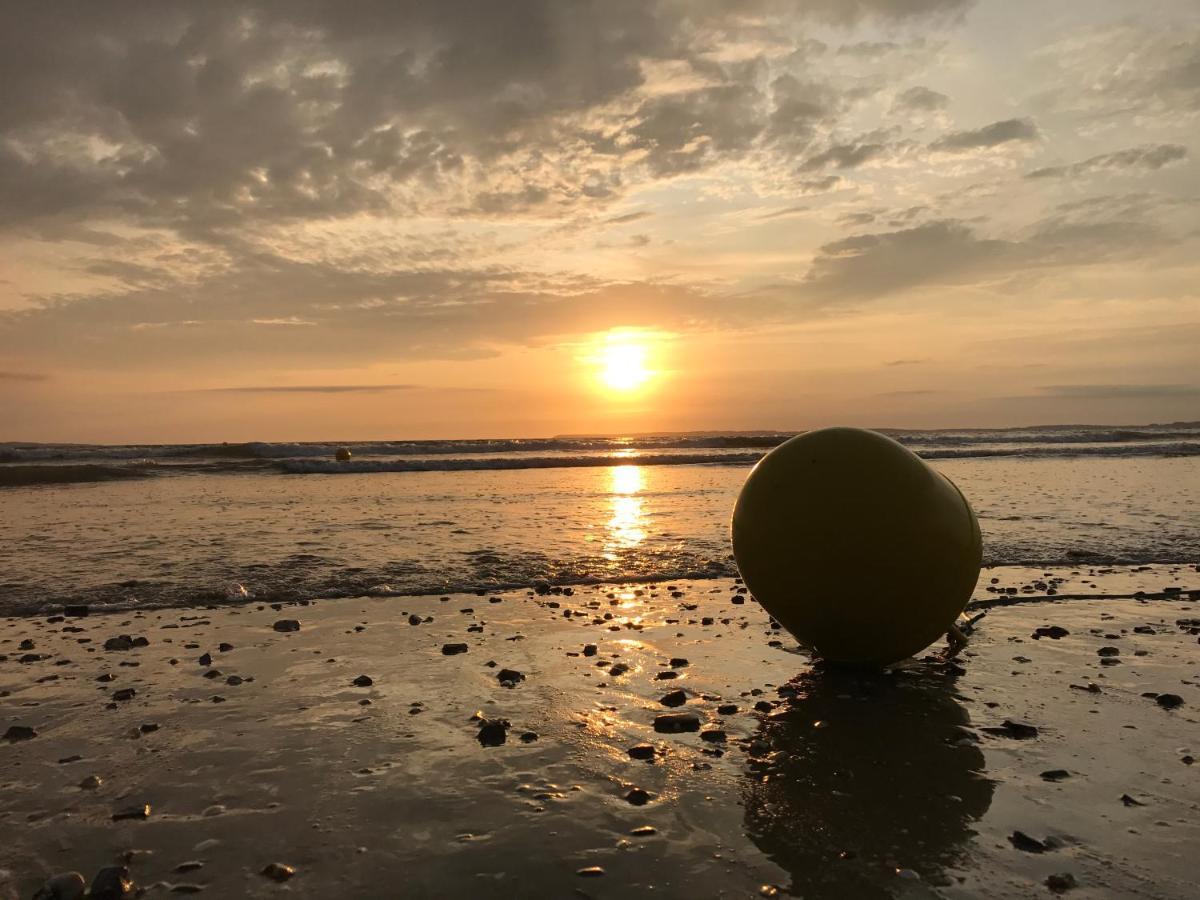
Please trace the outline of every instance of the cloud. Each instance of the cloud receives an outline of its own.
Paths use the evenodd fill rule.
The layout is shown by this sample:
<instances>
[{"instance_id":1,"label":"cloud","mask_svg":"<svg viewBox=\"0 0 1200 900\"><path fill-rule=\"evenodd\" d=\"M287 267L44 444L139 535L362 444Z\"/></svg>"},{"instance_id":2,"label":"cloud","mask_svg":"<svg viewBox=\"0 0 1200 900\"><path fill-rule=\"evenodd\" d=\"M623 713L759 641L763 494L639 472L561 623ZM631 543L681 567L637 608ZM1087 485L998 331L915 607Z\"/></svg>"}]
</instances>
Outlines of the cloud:
<instances>
[{"instance_id":1,"label":"cloud","mask_svg":"<svg viewBox=\"0 0 1200 900\"><path fill-rule=\"evenodd\" d=\"M892 106L893 112L933 112L945 109L949 104L949 96L923 86L915 86L906 90L897 96Z\"/></svg>"},{"instance_id":2,"label":"cloud","mask_svg":"<svg viewBox=\"0 0 1200 900\"><path fill-rule=\"evenodd\" d=\"M929 361L926 359L897 359L884 362L884 365L890 367L914 365L921 364Z\"/></svg>"},{"instance_id":3,"label":"cloud","mask_svg":"<svg viewBox=\"0 0 1200 900\"><path fill-rule=\"evenodd\" d=\"M1064 166L1046 167L1031 171L1025 177L1030 179L1049 178L1072 178L1109 171L1130 170L1155 171L1173 162L1181 161L1187 157L1187 148L1177 144L1151 144L1094 156L1080 162Z\"/></svg>"},{"instance_id":4,"label":"cloud","mask_svg":"<svg viewBox=\"0 0 1200 900\"><path fill-rule=\"evenodd\" d=\"M653 214L647 211L638 211L612 217L604 220L604 224L608 225L619 224L628 224L634 222L643 220L652 216Z\"/></svg>"},{"instance_id":5,"label":"cloud","mask_svg":"<svg viewBox=\"0 0 1200 900\"><path fill-rule=\"evenodd\" d=\"M201 389L206 393L304 393L327 394L350 393L370 393L415 390L422 389L421 385L407 384L379 384L377 385L331 385L241 386Z\"/></svg>"},{"instance_id":6,"label":"cloud","mask_svg":"<svg viewBox=\"0 0 1200 900\"><path fill-rule=\"evenodd\" d=\"M929 146L932 150L945 153L962 153L989 148L1013 142L1030 142L1038 140L1040 136L1039 130L1032 119L1024 118L1015 118L995 122L977 129L951 132L932 142Z\"/></svg>"},{"instance_id":7,"label":"cloud","mask_svg":"<svg viewBox=\"0 0 1200 900\"><path fill-rule=\"evenodd\" d=\"M794 216L810 211L810 207L806 206L791 206L766 213L758 216L759 221L769 220Z\"/></svg>"},{"instance_id":8,"label":"cloud","mask_svg":"<svg viewBox=\"0 0 1200 900\"><path fill-rule=\"evenodd\" d=\"M1200 396L1200 385L1188 384L1072 384L1042 386L1039 390L1050 396L1073 399L1098 399L1175 398Z\"/></svg>"},{"instance_id":9,"label":"cloud","mask_svg":"<svg viewBox=\"0 0 1200 900\"><path fill-rule=\"evenodd\" d=\"M877 158L886 152L887 146L880 142L855 142L832 145L804 162L800 171L811 171L818 170L830 165L838 169L851 169L856 168L873 159Z\"/></svg>"},{"instance_id":10,"label":"cloud","mask_svg":"<svg viewBox=\"0 0 1200 900\"><path fill-rule=\"evenodd\" d=\"M29 372L0 371L0 382L40 382L48 380L49 376L44 374Z\"/></svg>"}]
</instances>

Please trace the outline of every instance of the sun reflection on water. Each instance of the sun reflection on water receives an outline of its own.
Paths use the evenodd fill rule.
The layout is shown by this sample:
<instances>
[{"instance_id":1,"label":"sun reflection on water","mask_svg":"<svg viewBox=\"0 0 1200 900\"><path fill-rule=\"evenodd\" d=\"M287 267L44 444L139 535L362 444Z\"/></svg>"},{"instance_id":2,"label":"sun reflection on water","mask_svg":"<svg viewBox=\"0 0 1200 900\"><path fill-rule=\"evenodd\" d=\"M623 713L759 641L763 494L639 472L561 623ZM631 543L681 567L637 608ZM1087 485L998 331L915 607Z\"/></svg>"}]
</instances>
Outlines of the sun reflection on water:
<instances>
[{"instance_id":1,"label":"sun reflection on water","mask_svg":"<svg viewBox=\"0 0 1200 900\"><path fill-rule=\"evenodd\" d=\"M627 550L637 547L646 537L642 499L636 495L643 489L643 477L641 468L635 465L622 465L610 468L611 515L607 523L608 532L604 547L606 560L617 561L619 550Z\"/></svg>"}]
</instances>

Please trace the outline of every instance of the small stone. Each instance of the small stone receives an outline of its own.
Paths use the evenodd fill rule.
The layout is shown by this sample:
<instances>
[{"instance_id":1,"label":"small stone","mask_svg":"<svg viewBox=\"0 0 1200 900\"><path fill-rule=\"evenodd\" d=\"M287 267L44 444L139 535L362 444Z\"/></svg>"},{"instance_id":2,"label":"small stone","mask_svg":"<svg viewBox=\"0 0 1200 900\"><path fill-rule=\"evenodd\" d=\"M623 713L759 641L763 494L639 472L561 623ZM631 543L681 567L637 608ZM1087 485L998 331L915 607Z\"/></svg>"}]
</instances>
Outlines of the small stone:
<instances>
[{"instance_id":1,"label":"small stone","mask_svg":"<svg viewBox=\"0 0 1200 900\"><path fill-rule=\"evenodd\" d=\"M657 733L671 733L694 732L699 731L700 725L699 716L693 713L670 713L656 716L654 720L654 728Z\"/></svg>"},{"instance_id":2,"label":"small stone","mask_svg":"<svg viewBox=\"0 0 1200 900\"><path fill-rule=\"evenodd\" d=\"M416 626L421 624L422 620L420 616L415 614L410 614L408 617L408 623L412 626Z\"/></svg>"},{"instance_id":3,"label":"small stone","mask_svg":"<svg viewBox=\"0 0 1200 900\"><path fill-rule=\"evenodd\" d=\"M176 873L181 874L201 869L204 865L203 861L195 860L190 860L179 864L172 870Z\"/></svg>"},{"instance_id":4,"label":"small stone","mask_svg":"<svg viewBox=\"0 0 1200 900\"><path fill-rule=\"evenodd\" d=\"M683 690L679 689L670 692L662 696L659 701L661 705L672 708L678 707L684 705L687 700L687 695Z\"/></svg>"},{"instance_id":5,"label":"small stone","mask_svg":"<svg viewBox=\"0 0 1200 900\"><path fill-rule=\"evenodd\" d=\"M1052 782L1058 782L1070 777L1071 773L1064 769L1046 770L1039 775L1044 780Z\"/></svg>"},{"instance_id":6,"label":"small stone","mask_svg":"<svg viewBox=\"0 0 1200 900\"><path fill-rule=\"evenodd\" d=\"M32 727L20 725L12 725L6 731L3 736L4 740L10 743L15 743L21 741L30 740L38 736L38 732Z\"/></svg>"},{"instance_id":7,"label":"small stone","mask_svg":"<svg viewBox=\"0 0 1200 900\"><path fill-rule=\"evenodd\" d=\"M689 665L689 661L685 658L672 658L668 664L673 668L687 667Z\"/></svg>"},{"instance_id":8,"label":"small stone","mask_svg":"<svg viewBox=\"0 0 1200 900\"><path fill-rule=\"evenodd\" d=\"M152 733L158 731L160 727L158 723L144 723L139 726L139 731L143 734Z\"/></svg>"},{"instance_id":9,"label":"small stone","mask_svg":"<svg viewBox=\"0 0 1200 900\"><path fill-rule=\"evenodd\" d=\"M577 870L576 874L581 877L599 877L605 875L605 870L599 866L589 866Z\"/></svg>"},{"instance_id":10,"label":"small stone","mask_svg":"<svg viewBox=\"0 0 1200 900\"><path fill-rule=\"evenodd\" d=\"M127 808L113 813L111 817L112 821L135 820L143 820L148 819L151 813L151 807L148 803L144 805Z\"/></svg>"},{"instance_id":11,"label":"small stone","mask_svg":"<svg viewBox=\"0 0 1200 900\"><path fill-rule=\"evenodd\" d=\"M1044 883L1049 890L1054 893L1059 894L1063 893L1077 886L1077 882L1073 875L1069 873L1064 873L1060 874L1051 874L1046 878Z\"/></svg>"},{"instance_id":12,"label":"small stone","mask_svg":"<svg viewBox=\"0 0 1200 900\"><path fill-rule=\"evenodd\" d=\"M483 719L477 735L480 744L486 747L503 745L507 739L507 731L510 726L509 720L504 719Z\"/></svg>"},{"instance_id":13,"label":"small stone","mask_svg":"<svg viewBox=\"0 0 1200 900\"><path fill-rule=\"evenodd\" d=\"M263 868L260 874L277 882L284 882L293 877L296 873L296 869L292 866L276 862L272 862Z\"/></svg>"},{"instance_id":14,"label":"small stone","mask_svg":"<svg viewBox=\"0 0 1200 900\"><path fill-rule=\"evenodd\" d=\"M88 896L92 900L122 900L136 896L137 889L128 869L124 866L109 866L100 870L93 881Z\"/></svg>"},{"instance_id":15,"label":"small stone","mask_svg":"<svg viewBox=\"0 0 1200 900\"><path fill-rule=\"evenodd\" d=\"M637 760L649 760L655 758L657 751L653 745L642 743L629 748L627 752L630 757Z\"/></svg>"},{"instance_id":16,"label":"small stone","mask_svg":"<svg viewBox=\"0 0 1200 900\"><path fill-rule=\"evenodd\" d=\"M596 644L586 644L583 648L583 655L586 657L591 657L596 655L598 651L598 648Z\"/></svg>"},{"instance_id":17,"label":"small stone","mask_svg":"<svg viewBox=\"0 0 1200 900\"><path fill-rule=\"evenodd\" d=\"M1165 693L1159 694L1156 698L1156 703L1161 707L1168 710L1177 708L1183 704L1183 698L1177 694Z\"/></svg>"},{"instance_id":18,"label":"small stone","mask_svg":"<svg viewBox=\"0 0 1200 900\"><path fill-rule=\"evenodd\" d=\"M727 741L727 735L725 731L720 729L709 729L700 732L700 738L705 741L712 743L723 743Z\"/></svg>"},{"instance_id":19,"label":"small stone","mask_svg":"<svg viewBox=\"0 0 1200 900\"><path fill-rule=\"evenodd\" d=\"M1039 854L1045 852L1046 846L1043 842L1031 837L1023 832L1019 831L1014 831L1009 837L1010 843L1017 849L1026 852Z\"/></svg>"},{"instance_id":20,"label":"small stone","mask_svg":"<svg viewBox=\"0 0 1200 900\"><path fill-rule=\"evenodd\" d=\"M69 872L56 875L46 881L42 887L33 895L33 900L82 900L85 894L86 882L83 876L77 872Z\"/></svg>"},{"instance_id":21,"label":"small stone","mask_svg":"<svg viewBox=\"0 0 1200 900\"><path fill-rule=\"evenodd\" d=\"M1105 646L1097 649L1097 655L1101 657L1115 657L1120 655L1120 648L1113 646Z\"/></svg>"},{"instance_id":22,"label":"small stone","mask_svg":"<svg viewBox=\"0 0 1200 900\"><path fill-rule=\"evenodd\" d=\"M103 783L101 777L93 774L86 777L79 783L79 788L86 790L93 790L99 788Z\"/></svg>"},{"instance_id":23,"label":"small stone","mask_svg":"<svg viewBox=\"0 0 1200 900\"><path fill-rule=\"evenodd\" d=\"M525 680L525 675L517 670L507 669L501 669L497 674L497 678L501 686L512 688L518 683Z\"/></svg>"},{"instance_id":24,"label":"small stone","mask_svg":"<svg viewBox=\"0 0 1200 900\"><path fill-rule=\"evenodd\" d=\"M212 658L210 653L206 652L198 658L198 664L206 667L212 665Z\"/></svg>"},{"instance_id":25,"label":"small stone","mask_svg":"<svg viewBox=\"0 0 1200 900\"><path fill-rule=\"evenodd\" d=\"M233 645L229 643L223 642L219 644L218 650L223 653L231 651L235 649Z\"/></svg>"},{"instance_id":26,"label":"small stone","mask_svg":"<svg viewBox=\"0 0 1200 900\"><path fill-rule=\"evenodd\" d=\"M656 680L673 680L678 678L678 672L671 670L665 670L657 673L656 676Z\"/></svg>"},{"instance_id":27,"label":"small stone","mask_svg":"<svg viewBox=\"0 0 1200 900\"><path fill-rule=\"evenodd\" d=\"M185 882L178 882L171 885L170 890L172 893L187 894L193 894L202 892L206 889L204 885Z\"/></svg>"},{"instance_id":28,"label":"small stone","mask_svg":"<svg viewBox=\"0 0 1200 900\"><path fill-rule=\"evenodd\" d=\"M717 711L719 715L732 715L737 713L739 709L736 704L722 704L717 707Z\"/></svg>"},{"instance_id":29,"label":"small stone","mask_svg":"<svg viewBox=\"0 0 1200 900\"><path fill-rule=\"evenodd\" d=\"M126 688L115 691L112 696L113 700L121 702L133 699L136 695L136 690L133 688Z\"/></svg>"},{"instance_id":30,"label":"small stone","mask_svg":"<svg viewBox=\"0 0 1200 900\"><path fill-rule=\"evenodd\" d=\"M240 676L236 675L231 675L226 678L225 683L230 686L238 686L244 683L244 679Z\"/></svg>"},{"instance_id":31,"label":"small stone","mask_svg":"<svg viewBox=\"0 0 1200 900\"><path fill-rule=\"evenodd\" d=\"M299 620L291 619L282 619L275 622L272 627L277 632L285 633L290 632L296 632L300 630L300 624Z\"/></svg>"},{"instance_id":32,"label":"small stone","mask_svg":"<svg viewBox=\"0 0 1200 900\"><path fill-rule=\"evenodd\" d=\"M635 787L630 790L625 796L626 801L632 805L638 806L642 806L647 804L651 798L651 794L643 789Z\"/></svg>"},{"instance_id":33,"label":"small stone","mask_svg":"<svg viewBox=\"0 0 1200 900\"><path fill-rule=\"evenodd\" d=\"M1051 626L1045 626L1036 628L1032 636L1035 639L1046 637L1057 640L1070 634L1068 630L1060 626L1055 625Z\"/></svg>"},{"instance_id":34,"label":"small stone","mask_svg":"<svg viewBox=\"0 0 1200 900\"><path fill-rule=\"evenodd\" d=\"M468 652L469 646L465 643L448 643L443 645L441 654L449 656Z\"/></svg>"},{"instance_id":35,"label":"small stone","mask_svg":"<svg viewBox=\"0 0 1200 900\"><path fill-rule=\"evenodd\" d=\"M64 616L69 617L77 618L80 617L87 617L90 611L88 605L68 605L64 607Z\"/></svg>"},{"instance_id":36,"label":"small stone","mask_svg":"<svg viewBox=\"0 0 1200 900\"><path fill-rule=\"evenodd\" d=\"M1007 719L999 726L982 727L980 730L990 734L1017 739L1030 739L1035 737L1039 734L1038 727L1022 722Z\"/></svg>"},{"instance_id":37,"label":"small stone","mask_svg":"<svg viewBox=\"0 0 1200 900\"><path fill-rule=\"evenodd\" d=\"M364 674L357 677L353 680L352 685L356 687L368 687L373 686L374 683L372 678Z\"/></svg>"},{"instance_id":38,"label":"small stone","mask_svg":"<svg viewBox=\"0 0 1200 900\"><path fill-rule=\"evenodd\" d=\"M1126 793L1120 797L1121 802L1127 807L1143 806L1146 805Z\"/></svg>"},{"instance_id":39,"label":"small stone","mask_svg":"<svg viewBox=\"0 0 1200 900\"><path fill-rule=\"evenodd\" d=\"M629 666L624 663L614 663L609 670L609 674L614 677L617 677L622 675L629 671Z\"/></svg>"},{"instance_id":40,"label":"small stone","mask_svg":"<svg viewBox=\"0 0 1200 900\"><path fill-rule=\"evenodd\" d=\"M645 825L630 829L629 834L636 837L645 837L657 834L657 829L652 826L646 825Z\"/></svg>"},{"instance_id":41,"label":"small stone","mask_svg":"<svg viewBox=\"0 0 1200 900\"><path fill-rule=\"evenodd\" d=\"M106 640L104 646L104 651L127 651L133 647L132 638L127 635L120 635Z\"/></svg>"},{"instance_id":42,"label":"small stone","mask_svg":"<svg viewBox=\"0 0 1200 900\"><path fill-rule=\"evenodd\" d=\"M536 732L528 731L520 734L520 740L524 743L531 743L536 741L540 738Z\"/></svg>"}]
</instances>

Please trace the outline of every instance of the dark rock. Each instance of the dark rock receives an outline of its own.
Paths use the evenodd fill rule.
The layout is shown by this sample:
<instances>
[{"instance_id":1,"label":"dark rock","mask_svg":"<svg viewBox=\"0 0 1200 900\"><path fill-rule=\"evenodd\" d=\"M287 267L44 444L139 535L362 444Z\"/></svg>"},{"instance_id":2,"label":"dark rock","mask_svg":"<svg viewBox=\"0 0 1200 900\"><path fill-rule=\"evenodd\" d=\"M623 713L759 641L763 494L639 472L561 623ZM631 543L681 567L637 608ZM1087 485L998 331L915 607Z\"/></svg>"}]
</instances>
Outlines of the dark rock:
<instances>
[{"instance_id":1,"label":"dark rock","mask_svg":"<svg viewBox=\"0 0 1200 900\"><path fill-rule=\"evenodd\" d=\"M148 803L138 806L130 807L113 813L111 817L112 821L135 820L144 820L150 817L151 811L151 807Z\"/></svg>"},{"instance_id":2,"label":"dark rock","mask_svg":"<svg viewBox=\"0 0 1200 900\"><path fill-rule=\"evenodd\" d=\"M90 611L88 605L68 605L64 607L64 615L67 617L87 617Z\"/></svg>"},{"instance_id":3,"label":"dark rock","mask_svg":"<svg viewBox=\"0 0 1200 900\"><path fill-rule=\"evenodd\" d=\"M539 740L539 735L535 732L529 731L521 734L519 739L524 743L531 743Z\"/></svg>"},{"instance_id":4,"label":"dark rock","mask_svg":"<svg viewBox=\"0 0 1200 900\"><path fill-rule=\"evenodd\" d=\"M366 675L360 675L353 680L352 685L358 687L369 687L374 685L373 679Z\"/></svg>"},{"instance_id":5,"label":"dark rock","mask_svg":"<svg viewBox=\"0 0 1200 900\"><path fill-rule=\"evenodd\" d=\"M656 680L673 680L678 678L678 673L671 670L664 671L661 671L656 674Z\"/></svg>"},{"instance_id":6,"label":"dark rock","mask_svg":"<svg viewBox=\"0 0 1200 900\"><path fill-rule=\"evenodd\" d=\"M148 646L150 642L147 638L140 636L132 639L131 646L134 648L138 648Z\"/></svg>"},{"instance_id":7,"label":"dark rock","mask_svg":"<svg viewBox=\"0 0 1200 900\"><path fill-rule=\"evenodd\" d=\"M422 620L420 616L415 614L410 614L408 618L408 623L412 626L416 626L421 624Z\"/></svg>"},{"instance_id":8,"label":"dark rock","mask_svg":"<svg viewBox=\"0 0 1200 900\"><path fill-rule=\"evenodd\" d=\"M1125 807L1145 806L1145 804L1137 800L1128 794L1124 794L1119 798Z\"/></svg>"},{"instance_id":9,"label":"dark rock","mask_svg":"<svg viewBox=\"0 0 1200 900\"><path fill-rule=\"evenodd\" d=\"M133 699L136 695L136 690L133 688L124 688L114 692L112 696L113 700L121 702Z\"/></svg>"},{"instance_id":10,"label":"dark rock","mask_svg":"<svg viewBox=\"0 0 1200 900\"><path fill-rule=\"evenodd\" d=\"M448 643L443 645L441 654L449 656L468 652L468 645L465 643Z\"/></svg>"},{"instance_id":11,"label":"dark rock","mask_svg":"<svg viewBox=\"0 0 1200 900\"><path fill-rule=\"evenodd\" d=\"M275 622L272 627L277 632L285 633L292 632L296 632L300 630L300 624L299 620L291 619L282 619Z\"/></svg>"},{"instance_id":12,"label":"dark rock","mask_svg":"<svg viewBox=\"0 0 1200 900\"><path fill-rule=\"evenodd\" d=\"M21 741L31 740L39 735L32 727L20 725L12 725L6 731L3 736L4 740L10 743L15 743Z\"/></svg>"},{"instance_id":13,"label":"dark rock","mask_svg":"<svg viewBox=\"0 0 1200 900\"><path fill-rule=\"evenodd\" d=\"M1033 639L1039 639L1042 637L1046 637L1057 640L1070 634L1068 630L1056 625L1051 626L1045 626L1036 628L1032 635Z\"/></svg>"},{"instance_id":14,"label":"dark rock","mask_svg":"<svg viewBox=\"0 0 1200 900\"><path fill-rule=\"evenodd\" d=\"M212 658L210 653L207 652L199 657L197 661L199 665L206 667L212 665Z\"/></svg>"},{"instance_id":15,"label":"dark rock","mask_svg":"<svg viewBox=\"0 0 1200 900\"><path fill-rule=\"evenodd\" d=\"M483 746L496 746L503 745L507 739L507 731L510 726L509 720L504 719L483 719L476 737Z\"/></svg>"},{"instance_id":16,"label":"dark rock","mask_svg":"<svg viewBox=\"0 0 1200 900\"><path fill-rule=\"evenodd\" d=\"M497 678L501 686L512 688L518 683L525 680L525 675L517 670L507 669L501 669L497 674Z\"/></svg>"},{"instance_id":17,"label":"dark rock","mask_svg":"<svg viewBox=\"0 0 1200 900\"><path fill-rule=\"evenodd\" d=\"M231 651L235 649L233 645L229 643L223 642L219 644L218 650L223 653Z\"/></svg>"},{"instance_id":18,"label":"dark rock","mask_svg":"<svg viewBox=\"0 0 1200 900\"><path fill-rule=\"evenodd\" d=\"M215 679L221 677L222 673L220 670L214 669L209 669L204 673L202 677L209 679Z\"/></svg>"},{"instance_id":19,"label":"dark rock","mask_svg":"<svg viewBox=\"0 0 1200 900\"><path fill-rule=\"evenodd\" d=\"M685 658L672 658L668 664L673 668L680 668L689 666L689 661Z\"/></svg>"},{"instance_id":20,"label":"dark rock","mask_svg":"<svg viewBox=\"0 0 1200 900\"><path fill-rule=\"evenodd\" d=\"M630 757L637 760L649 760L655 758L657 751L653 745L642 743L629 748L627 752Z\"/></svg>"},{"instance_id":21,"label":"dark rock","mask_svg":"<svg viewBox=\"0 0 1200 900\"><path fill-rule=\"evenodd\" d=\"M33 895L33 900L83 900L85 894L86 882L83 876L77 872L69 872L56 875L46 881L42 887Z\"/></svg>"},{"instance_id":22,"label":"dark rock","mask_svg":"<svg viewBox=\"0 0 1200 900\"><path fill-rule=\"evenodd\" d=\"M123 900L137 896L137 889L128 869L124 866L109 866L100 870L93 881L88 896L92 900Z\"/></svg>"},{"instance_id":23,"label":"dark rock","mask_svg":"<svg viewBox=\"0 0 1200 900\"><path fill-rule=\"evenodd\" d=\"M614 677L618 677L629 671L629 666L624 663L614 663L609 670L609 674Z\"/></svg>"},{"instance_id":24,"label":"dark rock","mask_svg":"<svg viewBox=\"0 0 1200 900\"><path fill-rule=\"evenodd\" d=\"M1044 884L1052 893L1060 894L1077 887L1077 882L1073 875L1069 873L1064 873L1060 874L1052 874L1046 877Z\"/></svg>"},{"instance_id":25,"label":"dark rock","mask_svg":"<svg viewBox=\"0 0 1200 900\"><path fill-rule=\"evenodd\" d=\"M1070 777L1071 773L1064 769L1046 770L1039 775L1044 780L1052 782L1058 782Z\"/></svg>"},{"instance_id":26,"label":"dark rock","mask_svg":"<svg viewBox=\"0 0 1200 900\"><path fill-rule=\"evenodd\" d=\"M605 875L605 870L599 866L589 866L577 870L576 874L581 877L599 877Z\"/></svg>"},{"instance_id":27,"label":"dark rock","mask_svg":"<svg viewBox=\"0 0 1200 900\"><path fill-rule=\"evenodd\" d=\"M583 647L583 655L586 657L591 657L596 655L598 651L597 645L593 644L588 644Z\"/></svg>"},{"instance_id":28,"label":"dark rock","mask_svg":"<svg viewBox=\"0 0 1200 900\"><path fill-rule=\"evenodd\" d=\"M1182 705L1184 701L1180 695L1168 693L1160 694L1156 697L1156 703L1161 707L1165 709L1175 709Z\"/></svg>"},{"instance_id":29,"label":"dark rock","mask_svg":"<svg viewBox=\"0 0 1200 900\"><path fill-rule=\"evenodd\" d=\"M635 806L642 806L647 804L651 798L651 794L643 789L634 787L625 796L626 801Z\"/></svg>"},{"instance_id":30,"label":"dark rock","mask_svg":"<svg viewBox=\"0 0 1200 900\"><path fill-rule=\"evenodd\" d=\"M1001 726L990 726L979 729L989 734L1017 739L1029 739L1037 737L1039 733L1038 727L1022 722L1006 719Z\"/></svg>"},{"instance_id":31,"label":"dark rock","mask_svg":"<svg viewBox=\"0 0 1200 900\"><path fill-rule=\"evenodd\" d=\"M296 869L292 866L276 862L269 864L261 870L260 874L277 882L284 882L293 877L296 873Z\"/></svg>"},{"instance_id":32,"label":"dark rock","mask_svg":"<svg viewBox=\"0 0 1200 900\"><path fill-rule=\"evenodd\" d=\"M658 702L667 707L673 708L681 706L685 704L687 700L687 695L682 689L672 691L662 696Z\"/></svg>"},{"instance_id":33,"label":"dark rock","mask_svg":"<svg viewBox=\"0 0 1200 900\"><path fill-rule=\"evenodd\" d=\"M1107 646L1097 649L1097 655L1101 657L1115 657L1120 655L1120 649L1113 646Z\"/></svg>"},{"instance_id":34,"label":"dark rock","mask_svg":"<svg viewBox=\"0 0 1200 900\"><path fill-rule=\"evenodd\" d=\"M1044 843L1020 831L1014 831L1009 837L1009 841L1015 848L1024 852L1035 853L1041 853L1045 852L1047 848Z\"/></svg>"},{"instance_id":35,"label":"dark rock","mask_svg":"<svg viewBox=\"0 0 1200 900\"><path fill-rule=\"evenodd\" d=\"M654 720L654 728L656 732L663 733L697 732L700 728L700 721L699 716L693 713L670 713L657 715Z\"/></svg>"},{"instance_id":36,"label":"dark rock","mask_svg":"<svg viewBox=\"0 0 1200 900\"><path fill-rule=\"evenodd\" d=\"M725 743L727 740L727 735L725 731L720 729L709 729L700 732L700 738L705 741L712 743Z\"/></svg>"},{"instance_id":37,"label":"dark rock","mask_svg":"<svg viewBox=\"0 0 1200 900\"><path fill-rule=\"evenodd\" d=\"M722 704L717 707L717 711L719 715L731 715L735 714L739 711L739 707L735 704Z\"/></svg>"},{"instance_id":38,"label":"dark rock","mask_svg":"<svg viewBox=\"0 0 1200 900\"><path fill-rule=\"evenodd\" d=\"M139 731L143 734L152 733L158 731L160 727L160 725L156 723L144 723L139 726Z\"/></svg>"},{"instance_id":39,"label":"dark rock","mask_svg":"<svg viewBox=\"0 0 1200 900\"><path fill-rule=\"evenodd\" d=\"M633 836L642 837L651 836L657 834L657 829L652 826L647 825L643 825L630 830L629 834Z\"/></svg>"},{"instance_id":40,"label":"dark rock","mask_svg":"<svg viewBox=\"0 0 1200 900\"><path fill-rule=\"evenodd\" d=\"M106 640L103 649L106 651L129 651L133 646L133 641L131 637L127 635L120 635Z\"/></svg>"}]
</instances>

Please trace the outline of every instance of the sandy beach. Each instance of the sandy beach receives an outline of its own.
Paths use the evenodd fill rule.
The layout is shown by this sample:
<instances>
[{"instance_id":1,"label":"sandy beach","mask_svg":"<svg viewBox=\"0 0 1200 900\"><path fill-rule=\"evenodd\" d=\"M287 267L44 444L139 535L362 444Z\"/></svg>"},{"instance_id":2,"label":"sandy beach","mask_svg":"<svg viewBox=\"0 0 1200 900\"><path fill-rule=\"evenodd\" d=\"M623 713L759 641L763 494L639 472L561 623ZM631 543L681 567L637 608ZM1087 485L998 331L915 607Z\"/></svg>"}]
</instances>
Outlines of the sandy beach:
<instances>
[{"instance_id":1,"label":"sandy beach","mask_svg":"<svg viewBox=\"0 0 1200 900\"><path fill-rule=\"evenodd\" d=\"M89 883L103 867L122 864L146 892L267 897L747 897L1027 897L1062 892L1079 897L1191 897L1200 820L1195 765L1200 577L1195 566L1158 566L1096 570L984 569L974 606L990 608L956 663L928 656L879 675L826 671L811 661L731 579L408 598L362 599L6 619L0 641L0 825L0 898L30 898L50 875L77 870Z\"/></svg>"}]
</instances>

